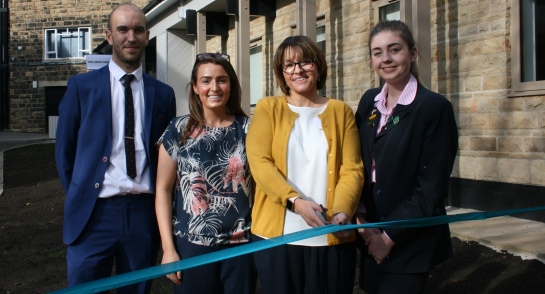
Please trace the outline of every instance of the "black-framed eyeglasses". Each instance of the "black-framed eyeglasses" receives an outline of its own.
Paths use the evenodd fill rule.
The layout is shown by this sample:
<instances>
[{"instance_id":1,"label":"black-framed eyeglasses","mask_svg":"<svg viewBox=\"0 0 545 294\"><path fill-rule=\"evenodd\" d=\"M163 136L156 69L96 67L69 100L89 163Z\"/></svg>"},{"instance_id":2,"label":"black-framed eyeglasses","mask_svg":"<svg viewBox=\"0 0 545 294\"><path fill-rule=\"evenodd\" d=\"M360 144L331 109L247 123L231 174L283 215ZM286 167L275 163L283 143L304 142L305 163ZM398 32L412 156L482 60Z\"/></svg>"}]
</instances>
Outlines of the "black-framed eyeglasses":
<instances>
[{"instance_id":1,"label":"black-framed eyeglasses","mask_svg":"<svg viewBox=\"0 0 545 294\"><path fill-rule=\"evenodd\" d=\"M306 71L307 71L313 68L314 62L313 60L309 59L304 59L298 62L286 61L282 64L282 68L285 73L288 74L293 74L295 71L297 65L299 66L301 70Z\"/></svg>"},{"instance_id":2,"label":"black-framed eyeglasses","mask_svg":"<svg viewBox=\"0 0 545 294\"><path fill-rule=\"evenodd\" d=\"M214 53L201 53L196 56L197 60L201 61L206 60L210 58L214 58L222 60L230 61L230 56L226 54Z\"/></svg>"}]
</instances>

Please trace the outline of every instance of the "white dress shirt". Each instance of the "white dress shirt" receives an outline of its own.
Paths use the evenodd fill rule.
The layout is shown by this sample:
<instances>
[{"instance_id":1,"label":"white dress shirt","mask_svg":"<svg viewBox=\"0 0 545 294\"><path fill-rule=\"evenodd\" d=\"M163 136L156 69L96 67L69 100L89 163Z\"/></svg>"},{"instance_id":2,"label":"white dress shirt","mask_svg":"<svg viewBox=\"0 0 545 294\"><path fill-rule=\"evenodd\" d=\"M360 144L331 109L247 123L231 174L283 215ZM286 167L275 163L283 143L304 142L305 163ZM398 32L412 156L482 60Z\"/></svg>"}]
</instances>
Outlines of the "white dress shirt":
<instances>
[{"instance_id":1,"label":"white dress shirt","mask_svg":"<svg viewBox=\"0 0 545 294\"><path fill-rule=\"evenodd\" d=\"M306 107L298 107L288 104L291 110L299 114L295 122L288 141L287 164L287 178L288 182L299 194L304 199L326 206L328 142L323 131L321 120L318 116L326 109L327 105L318 108ZM286 210L284 226L284 235L304 230L311 228L299 214ZM328 246L327 235L323 235L290 243L292 245L317 246Z\"/></svg>"},{"instance_id":2,"label":"white dress shirt","mask_svg":"<svg viewBox=\"0 0 545 294\"><path fill-rule=\"evenodd\" d=\"M142 66L130 74L135 76L131 84L133 94L135 114L135 128L134 132L137 176L132 180L127 174L124 138L125 102L124 87L120 80L127 73L112 61L109 62L112 118L112 148L108 167L105 174L102 188L99 194L100 199L117 195L148 193L155 193L151 189L151 183L148 160L144 143L145 138L144 129L144 118L145 112L143 75Z\"/></svg>"}]
</instances>

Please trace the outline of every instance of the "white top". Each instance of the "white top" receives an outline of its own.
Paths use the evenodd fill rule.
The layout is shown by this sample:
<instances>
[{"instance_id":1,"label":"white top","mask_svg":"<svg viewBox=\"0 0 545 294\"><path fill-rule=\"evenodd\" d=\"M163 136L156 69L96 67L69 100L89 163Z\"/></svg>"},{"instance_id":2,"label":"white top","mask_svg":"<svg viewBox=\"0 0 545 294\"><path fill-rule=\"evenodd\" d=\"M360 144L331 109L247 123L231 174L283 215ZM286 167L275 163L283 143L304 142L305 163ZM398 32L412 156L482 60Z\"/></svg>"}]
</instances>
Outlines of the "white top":
<instances>
[{"instance_id":1,"label":"white top","mask_svg":"<svg viewBox=\"0 0 545 294\"><path fill-rule=\"evenodd\" d=\"M327 105L318 108L306 107L298 107L288 104L291 110L299 114L298 118L296 119L288 141L287 164L287 178L288 182L299 194L303 199L313 201L326 207L327 169L327 162L328 146L326 137L323 131L321 121L318 116L326 109ZM311 228L299 214L287 210L284 225L284 235L304 230ZM289 244L295 245L316 246L327 246L327 235L319 236L295 242Z\"/></svg>"},{"instance_id":2,"label":"white top","mask_svg":"<svg viewBox=\"0 0 545 294\"><path fill-rule=\"evenodd\" d=\"M108 64L110 72L110 81L112 116L112 148L108 166L105 174L102 188L99 194L100 199L116 195L147 193L155 193L151 189L151 182L149 169L149 165L144 144L145 137L144 130L144 118L145 112L143 75L141 66L132 73L135 77L131 83L131 87L133 94L135 114L135 129L134 134L136 158L136 166L137 176L133 179L127 176L124 137L125 104L124 87L120 80L125 75L125 71L112 61Z\"/></svg>"}]
</instances>

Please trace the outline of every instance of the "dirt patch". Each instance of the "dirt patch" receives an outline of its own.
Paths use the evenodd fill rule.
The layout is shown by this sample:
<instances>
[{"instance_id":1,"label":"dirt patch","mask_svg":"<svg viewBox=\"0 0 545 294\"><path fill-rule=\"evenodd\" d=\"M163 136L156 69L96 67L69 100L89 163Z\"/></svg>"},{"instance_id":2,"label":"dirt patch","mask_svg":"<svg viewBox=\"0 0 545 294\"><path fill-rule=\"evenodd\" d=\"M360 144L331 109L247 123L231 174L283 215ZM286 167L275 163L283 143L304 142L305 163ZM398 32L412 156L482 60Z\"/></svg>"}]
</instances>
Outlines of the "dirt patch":
<instances>
[{"instance_id":1,"label":"dirt patch","mask_svg":"<svg viewBox=\"0 0 545 294\"><path fill-rule=\"evenodd\" d=\"M453 237L454 258L445 262L434 269L430 274L426 293L495 293L544 293L545 281L545 265L537 260L524 260L505 251L499 252L473 241L467 242Z\"/></svg>"},{"instance_id":2,"label":"dirt patch","mask_svg":"<svg viewBox=\"0 0 545 294\"><path fill-rule=\"evenodd\" d=\"M11 189L21 187L35 186L41 182L52 179L58 179L58 175L56 170L54 150L55 146L52 142L45 144L35 144L9 150L4 152L4 189Z\"/></svg>"},{"instance_id":3,"label":"dirt patch","mask_svg":"<svg viewBox=\"0 0 545 294\"><path fill-rule=\"evenodd\" d=\"M54 157L54 144L39 144L9 150L4 153L4 192L0 197L0 206L2 210L0 216L0 293L43 293L66 288L66 247L62 242L63 205L65 196L56 172ZM442 264L431 272L426 293L542 293L545 288L545 264L535 260L525 260L505 252L497 252L475 242L465 242L453 237L455 258ZM170 293L170 285L166 278L154 279L153 293Z\"/></svg>"}]
</instances>

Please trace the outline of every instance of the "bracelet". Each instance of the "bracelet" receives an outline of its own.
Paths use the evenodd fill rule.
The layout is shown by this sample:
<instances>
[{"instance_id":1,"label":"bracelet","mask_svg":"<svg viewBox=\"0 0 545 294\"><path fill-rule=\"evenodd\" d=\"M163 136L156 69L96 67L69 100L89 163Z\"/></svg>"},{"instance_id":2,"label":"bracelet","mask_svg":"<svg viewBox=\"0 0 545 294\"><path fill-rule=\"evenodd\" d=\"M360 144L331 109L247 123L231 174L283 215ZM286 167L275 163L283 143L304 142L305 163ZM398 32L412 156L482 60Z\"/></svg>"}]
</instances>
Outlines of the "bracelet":
<instances>
[{"instance_id":1,"label":"bracelet","mask_svg":"<svg viewBox=\"0 0 545 294\"><path fill-rule=\"evenodd\" d=\"M294 199L292 205L292 212L295 212L295 204L296 200L300 199L302 197L298 197Z\"/></svg>"},{"instance_id":2,"label":"bracelet","mask_svg":"<svg viewBox=\"0 0 545 294\"><path fill-rule=\"evenodd\" d=\"M297 197L292 201L289 199L287 200L286 205L286 209L290 210L290 211L294 212L295 205L295 201L300 198L302 197L299 196Z\"/></svg>"}]
</instances>

